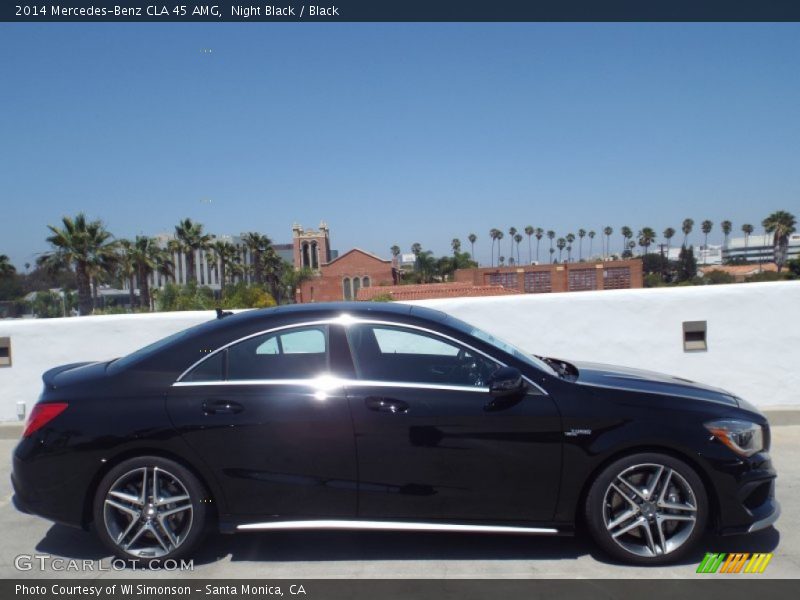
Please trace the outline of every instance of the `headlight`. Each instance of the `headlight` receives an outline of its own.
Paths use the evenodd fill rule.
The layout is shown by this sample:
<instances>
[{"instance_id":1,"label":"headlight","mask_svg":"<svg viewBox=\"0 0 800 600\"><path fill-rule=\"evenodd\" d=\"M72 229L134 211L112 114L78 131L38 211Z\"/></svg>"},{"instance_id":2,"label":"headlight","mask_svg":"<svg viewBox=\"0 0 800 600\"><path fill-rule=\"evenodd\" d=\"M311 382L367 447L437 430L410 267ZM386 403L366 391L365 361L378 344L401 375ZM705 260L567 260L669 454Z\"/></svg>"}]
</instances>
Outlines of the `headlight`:
<instances>
[{"instance_id":1,"label":"headlight","mask_svg":"<svg viewBox=\"0 0 800 600\"><path fill-rule=\"evenodd\" d=\"M764 449L764 439L762 427L757 424L745 421L725 419L708 422L704 425L713 436L736 453L742 456L748 457Z\"/></svg>"}]
</instances>

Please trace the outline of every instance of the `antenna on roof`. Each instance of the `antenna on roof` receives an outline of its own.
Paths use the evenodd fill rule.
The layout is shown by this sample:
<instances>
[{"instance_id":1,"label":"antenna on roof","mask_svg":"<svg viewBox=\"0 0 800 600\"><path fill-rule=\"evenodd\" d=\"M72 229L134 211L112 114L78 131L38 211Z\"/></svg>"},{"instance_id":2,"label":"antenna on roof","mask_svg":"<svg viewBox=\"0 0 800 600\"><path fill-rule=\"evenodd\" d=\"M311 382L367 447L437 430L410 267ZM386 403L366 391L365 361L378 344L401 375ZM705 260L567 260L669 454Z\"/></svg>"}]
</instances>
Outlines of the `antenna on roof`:
<instances>
[{"instance_id":1,"label":"antenna on roof","mask_svg":"<svg viewBox=\"0 0 800 600\"><path fill-rule=\"evenodd\" d=\"M222 319L227 316L229 316L233 314L233 312L229 311L224 311L220 308L216 308L216 311L217 319Z\"/></svg>"}]
</instances>

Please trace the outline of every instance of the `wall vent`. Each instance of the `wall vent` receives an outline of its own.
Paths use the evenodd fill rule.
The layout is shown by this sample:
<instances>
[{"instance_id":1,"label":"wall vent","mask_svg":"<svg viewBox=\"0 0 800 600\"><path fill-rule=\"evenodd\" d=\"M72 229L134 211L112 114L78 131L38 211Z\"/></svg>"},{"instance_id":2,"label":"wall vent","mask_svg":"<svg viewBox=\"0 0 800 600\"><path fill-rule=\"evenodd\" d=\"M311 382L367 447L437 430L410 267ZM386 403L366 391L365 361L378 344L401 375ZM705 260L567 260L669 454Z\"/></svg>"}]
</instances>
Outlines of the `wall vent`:
<instances>
[{"instance_id":1,"label":"wall vent","mask_svg":"<svg viewBox=\"0 0 800 600\"><path fill-rule=\"evenodd\" d=\"M683 321L683 343L684 351L688 352L695 351L707 351L707 321Z\"/></svg>"},{"instance_id":2,"label":"wall vent","mask_svg":"<svg viewBox=\"0 0 800 600\"><path fill-rule=\"evenodd\" d=\"M0 367L9 367L12 365L11 346L11 341L9 337L0 337Z\"/></svg>"}]
</instances>

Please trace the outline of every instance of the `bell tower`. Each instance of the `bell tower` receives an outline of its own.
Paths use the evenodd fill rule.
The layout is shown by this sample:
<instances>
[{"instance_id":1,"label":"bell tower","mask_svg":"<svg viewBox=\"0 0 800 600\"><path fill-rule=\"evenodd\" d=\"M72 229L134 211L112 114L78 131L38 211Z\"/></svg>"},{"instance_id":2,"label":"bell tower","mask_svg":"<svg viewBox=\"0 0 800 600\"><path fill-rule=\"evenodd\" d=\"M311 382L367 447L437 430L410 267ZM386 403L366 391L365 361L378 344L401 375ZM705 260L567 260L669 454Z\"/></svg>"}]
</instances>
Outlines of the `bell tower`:
<instances>
[{"instance_id":1,"label":"bell tower","mask_svg":"<svg viewBox=\"0 0 800 600\"><path fill-rule=\"evenodd\" d=\"M296 270L306 267L316 271L323 265L330 261L329 229L326 223L322 220L318 230L304 230L302 226L296 223L292 226L294 266Z\"/></svg>"}]
</instances>

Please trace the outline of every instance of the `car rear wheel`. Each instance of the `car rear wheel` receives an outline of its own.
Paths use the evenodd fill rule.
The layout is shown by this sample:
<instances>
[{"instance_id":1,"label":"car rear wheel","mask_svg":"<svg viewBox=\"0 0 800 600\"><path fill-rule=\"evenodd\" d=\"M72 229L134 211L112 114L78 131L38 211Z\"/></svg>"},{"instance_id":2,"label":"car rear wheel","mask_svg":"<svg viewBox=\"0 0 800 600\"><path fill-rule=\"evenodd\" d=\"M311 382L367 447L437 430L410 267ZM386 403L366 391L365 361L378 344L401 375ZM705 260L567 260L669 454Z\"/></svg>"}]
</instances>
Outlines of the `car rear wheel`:
<instances>
[{"instance_id":1,"label":"car rear wheel","mask_svg":"<svg viewBox=\"0 0 800 600\"><path fill-rule=\"evenodd\" d=\"M691 549L705 530L708 517L708 499L702 481L693 469L683 462L671 456L658 453L641 453L625 457L610 464L597 476L588 493L585 510L588 527L597 544L611 555L628 563L641 564L663 564L677 560Z\"/></svg>"},{"instance_id":2,"label":"car rear wheel","mask_svg":"<svg viewBox=\"0 0 800 600\"><path fill-rule=\"evenodd\" d=\"M206 493L202 485L190 471L176 462L159 457L146 456L126 460L110 470L99 484L94 500L94 525L101 540L116 555L124 559L147 560L165 560L185 557L197 546L203 535L207 517Z\"/></svg>"}]
</instances>

